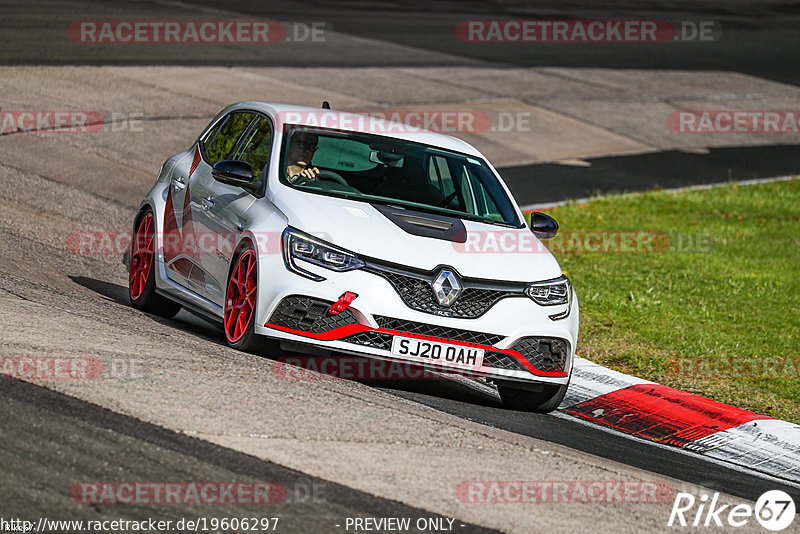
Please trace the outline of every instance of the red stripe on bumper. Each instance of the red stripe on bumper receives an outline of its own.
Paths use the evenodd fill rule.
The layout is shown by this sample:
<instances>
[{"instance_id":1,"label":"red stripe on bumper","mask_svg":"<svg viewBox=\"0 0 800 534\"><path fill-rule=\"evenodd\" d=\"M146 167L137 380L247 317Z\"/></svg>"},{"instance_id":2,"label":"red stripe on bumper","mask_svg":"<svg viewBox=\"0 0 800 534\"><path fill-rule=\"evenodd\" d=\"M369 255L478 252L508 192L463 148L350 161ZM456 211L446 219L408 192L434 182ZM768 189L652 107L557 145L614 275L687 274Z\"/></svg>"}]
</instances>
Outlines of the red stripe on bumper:
<instances>
[{"instance_id":1,"label":"red stripe on bumper","mask_svg":"<svg viewBox=\"0 0 800 534\"><path fill-rule=\"evenodd\" d=\"M413 333L380 328L376 329L359 324L354 324L338 327L331 330L319 333L312 333L294 329L270 323L264 323L266 327L289 333L322 341L331 341L340 340L354 334L366 331L389 334L395 336L401 336L422 339L455 345L475 348L510 355L520 362L528 371L537 376L559 378L568 377L567 372L551 372L538 370L518 351L511 349L500 349L490 346Z\"/></svg>"},{"instance_id":2,"label":"red stripe on bumper","mask_svg":"<svg viewBox=\"0 0 800 534\"><path fill-rule=\"evenodd\" d=\"M359 324L346 325L323 332L317 333L313 333L294 329L270 323L265 323L264 327L272 328L281 331L301 336L323 341L330 341L337 340L364 331L375 331L367 326Z\"/></svg>"},{"instance_id":3,"label":"red stripe on bumper","mask_svg":"<svg viewBox=\"0 0 800 534\"><path fill-rule=\"evenodd\" d=\"M565 411L596 423L647 439L680 447L690 442L754 420L771 418L702 397L657 384L638 384L609 393L569 407Z\"/></svg>"}]
</instances>

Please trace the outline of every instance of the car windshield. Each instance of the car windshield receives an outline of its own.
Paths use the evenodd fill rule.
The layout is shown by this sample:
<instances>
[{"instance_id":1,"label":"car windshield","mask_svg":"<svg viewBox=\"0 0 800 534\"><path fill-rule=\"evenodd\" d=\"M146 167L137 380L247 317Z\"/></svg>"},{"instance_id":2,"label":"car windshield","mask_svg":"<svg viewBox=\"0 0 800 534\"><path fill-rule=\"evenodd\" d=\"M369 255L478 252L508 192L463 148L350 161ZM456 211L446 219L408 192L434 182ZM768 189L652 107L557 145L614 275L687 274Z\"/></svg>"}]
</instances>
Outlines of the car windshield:
<instances>
[{"instance_id":1,"label":"car windshield","mask_svg":"<svg viewBox=\"0 0 800 534\"><path fill-rule=\"evenodd\" d=\"M287 126L284 135L281 181L291 187L314 193L379 203L391 203L413 209L466 219L517 227L522 226L514 205L495 175L481 158L405 140L375 135L314 128Z\"/></svg>"}]
</instances>

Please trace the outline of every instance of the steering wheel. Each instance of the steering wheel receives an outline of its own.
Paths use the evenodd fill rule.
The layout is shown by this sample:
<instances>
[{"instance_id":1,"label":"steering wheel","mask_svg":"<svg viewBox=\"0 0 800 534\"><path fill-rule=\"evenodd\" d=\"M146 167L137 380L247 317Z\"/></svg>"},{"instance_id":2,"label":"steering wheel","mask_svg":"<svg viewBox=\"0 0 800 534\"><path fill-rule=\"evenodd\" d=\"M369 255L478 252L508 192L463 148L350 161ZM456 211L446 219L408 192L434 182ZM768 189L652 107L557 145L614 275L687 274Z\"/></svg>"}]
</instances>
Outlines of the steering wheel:
<instances>
[{"instance_id":1,"label":"steering wheel","mask_svg":"<svg viewBox=\"0 0 800 534\"><path fill-rule=\"evenodd\" d=\"M317 179L324 180L333 181L345 186L350 186L347 182L342 176L337 173L333 171L327 170L320 170L318 176L317 174ZM304 176L296 175L298 176L297 180L292 183L295 185L303 185L313 180L313 179Z\"/></svg>"}]
</instances>

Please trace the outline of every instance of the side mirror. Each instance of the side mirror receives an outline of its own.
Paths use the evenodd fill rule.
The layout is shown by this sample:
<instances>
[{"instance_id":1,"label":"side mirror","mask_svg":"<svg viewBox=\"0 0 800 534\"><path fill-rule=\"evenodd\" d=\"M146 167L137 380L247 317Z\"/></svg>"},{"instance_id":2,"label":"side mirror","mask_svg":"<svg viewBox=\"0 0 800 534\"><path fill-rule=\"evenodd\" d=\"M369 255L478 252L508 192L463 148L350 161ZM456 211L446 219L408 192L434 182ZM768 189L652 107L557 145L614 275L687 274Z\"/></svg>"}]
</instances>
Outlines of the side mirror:
<instances>
[{"instance_id":1,"label":"side mirror","mask_svg":"<svg viewBox=\"0 0 800 534\"><path fill-rule=\"evenodd\" d=\"M558 231L559 226L555 219L550 216L540 212L533 212L531 215L531 230L539 239L549 239L555 237Z\"/></svg>"},{"instance_id":2,"label":"side mirror","mask_svg":"<svg viewBox=\"0 0 800 534\"><path fill-rule=\"evenodd\" d=\"M240 187L252 193L256 191L260 188L260 184L253 181L253 171L251 166L248 162L235 160L223 160L214 164L212 171L212 176L218 181L226 184Z\"/></svg>"}]
</instances>

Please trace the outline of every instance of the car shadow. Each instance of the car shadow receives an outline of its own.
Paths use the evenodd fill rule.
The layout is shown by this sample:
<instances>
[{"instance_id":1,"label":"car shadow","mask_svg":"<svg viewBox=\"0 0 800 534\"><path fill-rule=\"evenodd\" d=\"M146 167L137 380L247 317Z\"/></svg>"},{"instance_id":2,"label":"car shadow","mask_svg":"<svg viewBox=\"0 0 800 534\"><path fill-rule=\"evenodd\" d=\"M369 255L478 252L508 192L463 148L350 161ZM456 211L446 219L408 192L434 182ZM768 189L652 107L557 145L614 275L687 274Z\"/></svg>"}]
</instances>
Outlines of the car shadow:
<instances>
[{"instance_id":1,"label":"car shadow","mask_svg":"<svg viewBox=\"0 0 800 534\"><path fill-rule=\"evenodd\" d=\"M412 400L424 396L455 401L467 404L494 407L501 406L501 402L493 386L464 377L452 377L404 362L396 361L389 362L357 355L334 352L324 355L312 355L286 350L274 350L266 357L290 365L285 372L285 379L318 379L318 373L332 377L350 380L399 396Z\"/></svg>"},{"instance_id":2,"label":"car shadow","mask_svg":"<svg viewBox=\"0 0 800 534\"><path fill-rule=\"evenodd\" d=\"M403 397L412 400L417 400L417 396L434 397L440 399L454 401L468 405L477 405L495 408L503 408L502 403L496 393L485 391L492 387L477 382L473 385L469 384L468 379L454 379L446 377L436 380L418 380L388 381L381 383L374 381L364 381L365 384Z\"/></svg>"},{"instance_id":3,"label":"car shadow","mask_svg":"<svg viewBox=\"0 0 800 534\"><path fill-rule=\"evenodd\" d=\"M124 305L129 305L128 288L117 284L82 276L74 276L70 275L69 277L73 282L94 292L100 295L106 299Z\"/></svg>"},{"instance_id":4,"label":"car shadow","mask_svg":"<svg viewBox=\"0 0 800 534\"><path fill-rule=\"evenodd\" d=\"M142 315L160 324L178 328L184 331L201 336L205 339L219 345L227 345L221 336L222 330L220 325L216 325L183 309L173 318L164 318L143 312ZM68 277L75 283L96 293L105 299L129 307L128 287L113 283L83 276L73 276Z\"/></svg>"}]
</instances>

